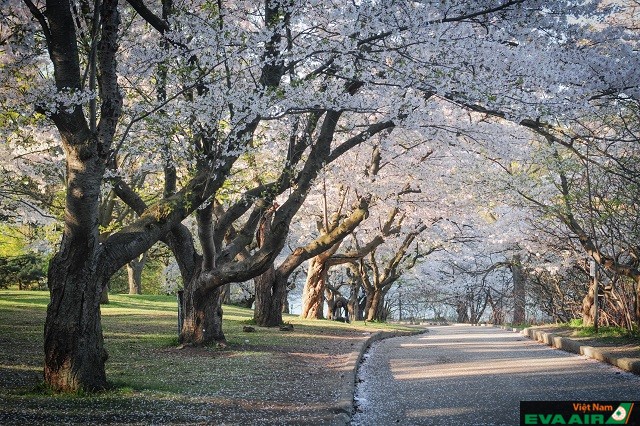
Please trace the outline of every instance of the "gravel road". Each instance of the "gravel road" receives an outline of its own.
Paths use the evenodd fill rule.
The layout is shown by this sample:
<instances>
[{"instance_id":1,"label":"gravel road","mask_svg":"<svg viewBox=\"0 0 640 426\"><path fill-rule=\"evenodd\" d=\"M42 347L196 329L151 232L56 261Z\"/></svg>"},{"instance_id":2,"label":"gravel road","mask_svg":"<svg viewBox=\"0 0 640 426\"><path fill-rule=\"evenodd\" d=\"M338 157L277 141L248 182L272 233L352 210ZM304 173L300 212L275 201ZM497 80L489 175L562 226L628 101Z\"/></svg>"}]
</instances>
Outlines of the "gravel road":
<instances>
[{"instance_id":1,"label":"gravel road","mask_svg":"<svg viewBox=\"0 0 640 426\"><path fill-rule=\"evenodd\" d=\"M389 339L376 343L366 355L359 372L360 383L356 390L357 411L351 425L519 425L519 400L564 400L591 401L640 400L640 377L588 358L563 352L530 340L516 333L490 327L454 326L431 327L427 334Z\"/></svg>"}]
</instances>

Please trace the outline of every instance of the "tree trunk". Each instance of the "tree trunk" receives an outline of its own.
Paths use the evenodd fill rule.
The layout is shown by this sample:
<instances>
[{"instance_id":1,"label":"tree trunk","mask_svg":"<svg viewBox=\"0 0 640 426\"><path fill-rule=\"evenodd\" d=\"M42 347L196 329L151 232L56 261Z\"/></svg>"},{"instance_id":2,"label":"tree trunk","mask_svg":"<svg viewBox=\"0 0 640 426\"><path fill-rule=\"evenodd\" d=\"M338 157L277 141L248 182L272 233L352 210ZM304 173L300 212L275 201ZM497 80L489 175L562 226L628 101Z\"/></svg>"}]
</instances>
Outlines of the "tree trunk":
<instances>
[{"instance_id":1,"label":"tree trunk","mask_svg":"<svg viewBox=\"0 0 640 426\"><path fill-rule=\"evenodd\" d=\"M301 318L312 319L324 319L324 295L325 283L328 276L325 263L317 256L311 259L302 298L302 307Z\"/></svg>"},{"instance_id":2,"label":"tree trunk","mask_svg":"<svg viewBox=\"0 0 640 426\"><path fill-rule=\"evenodd\" d=\"M386 319L384 303L384 299L385 295L383 291L378 289L374 289L371 295L370 301L367 308L367 321L383 321Z\"/></svg>"},{"instance_id":3,"label":"tree trunk","mask_svg":"<svg viewBox=\"0 0 640 426\"><path fill-rule=\"evenodd\" d=\"M179 340L183 344L188 344L199 346L215 343L227 343L222 328L222 317L223 313L221 305L220 294L220 288L206 291L202 290L199 284L201 273L201 266L199 266L190 283L186 286L184 291L182 312L184 316L182 323L183 325Z\"/></svg>"},{"instance_id":4,"label":"tree trunk","mask_svg":"<svg viewBox=\"0 0 640 426\"><path fill-rule=\"evenodd\" d=\"M595 307L594 300L595 290L594 281L595 280L591 279L588 293L584 298L582 304L582 318L584 326L593 326L595 318Z\"/></svg>"},{"instance_id":5,"label":"tree trunk","mask_svg":"<svg viewBox=\"0 0 640 426\"><path fill-rule=\"evenodd\" d=\"M101 305L105 304L109 304L109 285L105 286L102 292L101 291L100 303Z\"/></svg>"},{"instance_id":6,"label":"tree trunk","mask_svg":"<svg viewBox=\"0 0 640 426\"><path fill-rule=\"evenodd\" d=\"M460 323L468 323L469 321L469 317L468 312L467 305L462 298L459 297L456 303L457 322Z\"/></svg>"},{"instance_id":7,"label":"tree trunk","mask_svg":"<svg viewBox=\"0 0 640 426\"><path fill-rule=\"evenodd\" d=\"M223 304L227 304L227 305L231 303L231 283L224 285L221 290L221 303Z\"/></svg>"},{"instance_id":8,"label":"tree trunk","mask_svg":"<svg viewBox=\"0 0 640 426\"><path fill-rule=\"evenodd\" d=\"M91 260L80 261L76 256L59 255L52 260L49 271L49 282L51 297L47 310L44 341L45 359L44 377L46 384L56 391L73 392L80 390L89 391L99 391L107 388L105 369L105 363L108 357L104 348L99 305L103 286L107 280L91 272L95 267ZM63 251L67 254L75 249Z\"/></svg>"},{"instance_id":9,"label":"tree trunk","mask_svg":"<svg viewBox=\"0 0 640 426\"><path fill-rule=\"evenodd\" d=\"M634 305L635 321L636 325L640 330L640 276L636 276L638 277L635 277L635 294Z\"/></svg>"},{"instance_id":10,"label":"tree trunk","mask_svg":"<svg viewBox=\"0 0 640 426\"><path fill-rule=\"evenodd\" d=\"M146 251L144 254L137 258L127 263L127 269L129 289L129 294L135 294L137 295L142 294L142 274L146 260Z\"/></svg>"},{"instance_id":11,"label":"tree trunk","mask_svg":"<svg viewBox=\"0 0 640 426\"><path fill-rule=\"evenodd\" d=\"M362 320L362 315L358 298L358 295L360 287L356 282L351 284L350 294L347 307L348 313L351 320L352 321Z\"/></svg>"},{"instance_id":12,"label":"tree trunk","mask_svg":"<svg viewBox=\"0 0 640 426\"><path fill-rule=\"evenodd\" d=\"M277 274L273 265L268 270L254 279L255 289L255 299L254 320L258 326L271 327L282 325L283 295L286 299L286 279L284 279Z\"/></svg>"},{"instance_id":13,"label":"tree trunk","mask_svg":"<svg viewBox=\"0 0 640 426\"><path fill-rule=\"evenodd\" d=\"M525 278L520 260L520 256L514 256L511 267L514 289L513 288L514 305L513 324L524 324L526 319L525 316L525 297L526 293L525 284Z\"/></svg>"},{"instance_id":14,"label":"tree trunk","mask_svg":"<svg viewBox=\"0 0 640 426\"><path fill-rule=\"evenodd\" d=\"M327 315L326 319L330 320L334 320L335 318L334 313L336 300L336 296L334 292L330 290L325 286L325 300L327 304Z\"/></svg>"},{"instance_id":15,"label":"tree trunk","mask_svg":"<svg viewBox=\"0 0 640 426\"><path fill-rule=\"evenodd\" d=\"M289 289L288 286L287 287L283 293L282 298L282 313L285 314L290 314L290 304L288 298Z\"/></svg>"},{"instance_id":16,"label":"tree trunk","mask_svg":"<svg viewBox=\"0 0 640 426\"><path fill-rule=\"evenodd\" d=\"M106 158L110 150L116 123L120 117L121 97L118 89L115 68L119 19L117 2L104 0L101 9L101 39L97 51L97 59L100 66L100 85L101 115L97 130L90 128L79 104L58 110L50 116L59 131L66 159L64 230L59 250L49 264L48 281L51 296L45 321L44 344L45 363L44 370L45 383L56 391L74 392L80 390L91 391L104 390L107 386L105 368L107 354L104 348L99 304L102 293L111 275L115 272L109 263L110 256L102 256L103 245L99 241L99 199ZM45 31L57 90L75 93L83 89L74 20L69 2L48 2L45 14L49 24L42 24Z\"/></svg>"}]
</instances>

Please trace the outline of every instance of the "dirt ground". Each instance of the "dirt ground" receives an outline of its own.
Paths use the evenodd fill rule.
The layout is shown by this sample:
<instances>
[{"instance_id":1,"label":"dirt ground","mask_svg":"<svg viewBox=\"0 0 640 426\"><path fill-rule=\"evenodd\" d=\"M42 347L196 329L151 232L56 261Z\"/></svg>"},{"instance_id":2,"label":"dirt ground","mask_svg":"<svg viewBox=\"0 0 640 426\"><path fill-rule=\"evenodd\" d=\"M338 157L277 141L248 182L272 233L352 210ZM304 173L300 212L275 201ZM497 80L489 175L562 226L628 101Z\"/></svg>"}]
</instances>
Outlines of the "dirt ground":
<instances>
[{"instance_id":1,"label":"dirt ground","mask_svg":"<svg viewBox=\"0 0 640 426\"><path fill-rule=\"evenodd\" d=\"M346 416L344 401L350 401L352 386L347 386L357 353L370 334L359 331L337 330L319 331L315 334L290 332L287 346L276 345L272 346L245 344L216 351L205 348L159 348L152 355L156 361L176 365L189 365L188 369L177 368L180 376L160 379L169 382L165 390L154 385L154 390L145 389L144 385L94 396L59 396L33 393L42 378L33 371L38 367L26 368L22 372L7 368L0 368L0 384L4 388L0 400L0 424L222 424L229 425L268 424L344 424ZM192 388L180 391L182 381L194 383ZM270 329L258 329L256 333L269 334L278 332ZM117 372L110 375L117 379Z\"/></svg>"}]
</instances>

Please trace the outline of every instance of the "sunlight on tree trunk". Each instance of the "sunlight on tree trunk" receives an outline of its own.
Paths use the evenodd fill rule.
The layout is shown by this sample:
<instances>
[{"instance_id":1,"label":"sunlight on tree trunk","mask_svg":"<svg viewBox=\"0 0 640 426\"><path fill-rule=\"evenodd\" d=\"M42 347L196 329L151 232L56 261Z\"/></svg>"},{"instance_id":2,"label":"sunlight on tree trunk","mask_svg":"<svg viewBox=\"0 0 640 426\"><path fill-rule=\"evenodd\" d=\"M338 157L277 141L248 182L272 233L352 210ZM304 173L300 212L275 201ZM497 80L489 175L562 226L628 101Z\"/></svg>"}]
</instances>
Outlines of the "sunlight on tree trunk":
<instances>
[{"instance_id":1,"label":"sunlight on tree trunk","mask_svg":"<svg viewBox=\"0 0 640 426\"><path fill-rule=\"evenodd\" d=\"M584 326L594 326L595 314L595 306L594 302L595 298L595 290L594 281L595 280L591 279L588 294L583 298L582 305L582 320Z\"/></svg>"},{"instance_id":2,"label":"sunlight on tree trunk","mask_svg":"<svg viewBox=\"0 0 640 426\"><path fill-rule=\"evenodd\" d=\"M51 288L51 300L48 307L44 341L45 355L45 366L44 373L45 381L54 391L73 392L80 390L89 391L99 391L107 388L105 369L105 363L108 357L104 348L99 305L104 279L88 273L91 268L90 262L75 262L69 258L55 257L51 264L49 274L49 284ZM78 333L79 328L85 332ZM69 321L70 316L75 321Z\"/></svg>"},{"instance_id":3,"label":"sunlight on tree trunk","mask_svg":"<svg viewBox=\"0 0 640 426\"><path fill-rule=\"evenodd\" d=\"M127 263L126 267L127 271L129 290L129 295L138 295L142 294L142 273L146 262L147 252L145 252L139 257Z\"/></svg>"},{"instance_id":4,"label":"sunlight on tree trunk","mask_svg":"<svg viewBox=\"0 0 640 426\"><path fill-rule=\"evenodd\" d=\"M385 296L384 292L378 289L374 289L370 299L370 303L367 309L367 321L386 321L386 315L384 303Z\"/></svg>"},{"instance_id":5,"label":"sunlight on tree trunk","mask_svg":"<svg viewBox=\"0 0 640 426\"><path fill-rule=\"evenodd\" d=\"M318 260L317 256L310 261L308 274L303 293L302 300L302 307L301 318L312 319L324 319L324 295L325 283L328 275L326 270L324 260Z\"/></svg>"}]
</instances>

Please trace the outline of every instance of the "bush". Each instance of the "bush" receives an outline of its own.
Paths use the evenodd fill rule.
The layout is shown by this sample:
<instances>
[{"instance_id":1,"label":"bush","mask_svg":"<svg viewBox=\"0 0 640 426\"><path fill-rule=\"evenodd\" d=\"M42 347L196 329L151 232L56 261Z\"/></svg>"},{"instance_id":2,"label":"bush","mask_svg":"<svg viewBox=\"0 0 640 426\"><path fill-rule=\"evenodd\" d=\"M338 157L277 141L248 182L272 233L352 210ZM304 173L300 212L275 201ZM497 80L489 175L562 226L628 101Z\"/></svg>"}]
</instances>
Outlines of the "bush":
<instances>
[{"instance_id":1,"label":"bush","mask_svg":"<svg viewBox=\"0 0 640 426\"><path fill-rule=\"evenodd\" d=\"M46 285L48 259L43 256L35 254L27 254L23 255L6 257L0 257L0 288L6 288L12 285L17 284L21 290L36 289L44 289Z\"/></svg>"},{"instance_id":2,"label":"bush","mask_svg":"<svg viewBox=\"0 0 640 426\"><path fill-rule=\"evenodd\" d=\"M583 320L581 319L571 319L569 322L569 326L574 327L582 327L583 325Z\"/></svg>"}]
</instances>

